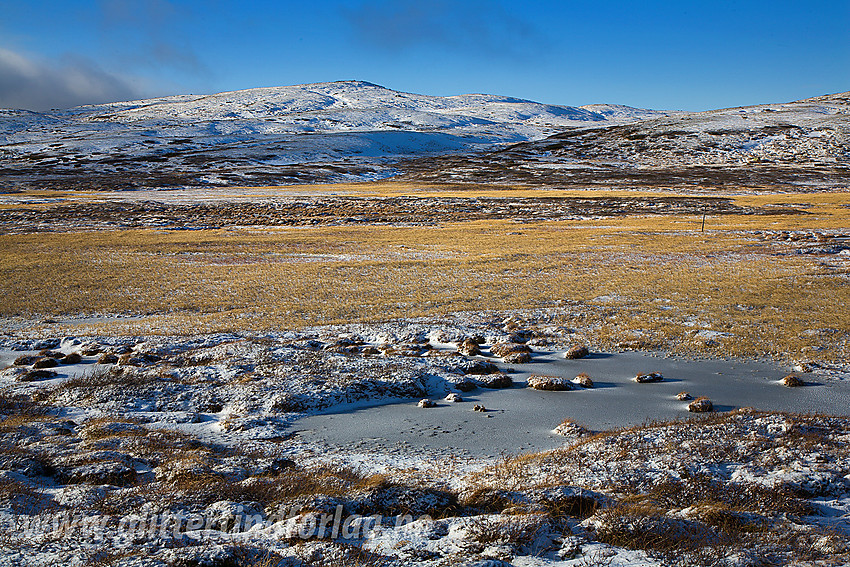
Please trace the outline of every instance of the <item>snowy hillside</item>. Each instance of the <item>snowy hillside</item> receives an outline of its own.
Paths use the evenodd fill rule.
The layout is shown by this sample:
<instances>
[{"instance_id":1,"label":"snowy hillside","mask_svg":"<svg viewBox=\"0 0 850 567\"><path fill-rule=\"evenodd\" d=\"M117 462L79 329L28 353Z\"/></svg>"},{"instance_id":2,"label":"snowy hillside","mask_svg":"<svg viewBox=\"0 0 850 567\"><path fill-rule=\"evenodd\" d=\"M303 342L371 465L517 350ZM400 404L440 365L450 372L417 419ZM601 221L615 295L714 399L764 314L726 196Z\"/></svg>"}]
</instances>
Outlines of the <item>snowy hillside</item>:
<instances>
[{"instance_id":1,"label":"snowy hillside","mask_svg":"<svg viewBox=\"0 0 850 567\"><path fill-rule=\"evenodd\" d=\"M85 173L112 187L123 183L153 185L212 183L286 183L324 180L365 179L393 174L388 162L412 156L483 151L497 145L536 140L571 127L595 127L634 118L608 116L580 108L542 104L515 98L477 94L443 97L398 92L366 82L348 81L255 89L209 95L186 95L82 107L47 113L0 110L0 157L6 166L0 173L5 184L24 183L35 177L57 177L65 184Z\"/></svg>"},{"instance_id":2,"label":"snowy hillside","mask_svg":"<svg viewBox=\"0 0 850 567\"><path fill-rule=\"evenodd\" d=\"M624 105L612 104L590 104L580 106L579 108L604 116L607 120L617 120L626 121L643 120L673 114L672 112L654 110L637 108Z\"/></svg>"},{"instance_id":3,"label":"snowy hillside","mask_svg":"<svg viewBox=\"0 0 850 567\"><path fill-rule=\"evenodd\" d=\"M520 99L478 94L443 97L420 95L398 92L366 82L346 81L270 88L260 88L193 97L183 96L81 108L77 110L88 121L130 124L147 121L168 126L197 121L223 123L248 121L258 134L404 130L451 130L458 134L530 139L539 137L548 130L581 122L606 120L603 116L587 110L572 107L548 105Z\"/></svg>"},{"instance_id":4,"label":"snowy hillside","mask_svg":"<svg viewBox=\"0 0 850 567\"><path fill-rule=\"evenodd\" d=\"M210 185L269 185L378 179L404 173L413 178L433 182L458 181L587 186L633 184L654 186L691 185L790 185L846 186L850 180L850 94L829 95L793 102L698 112L664 112L611 104L593 104L582 107L560 106L501 96L476 94L441 97L398 92L366 82L347 81L246 90L208 95L185 95L81 107L46 113L0 109L0 188L33 187L117 189Z\"/></svg>"},{"instance_id":5,"label":"snowy hillside","mask_svg":"<svg viewBox=\"0 0 850 567\"><path fill-rule=\"evenodd\" d=\"M842 187L850 183L850 92L787 103L750 106L700 112L672 112L664 114L614 105L590 105L584 108L609 117L644 118L630 123L605 123L600 127L577 127L553 135L543 140L533 140L484 155L457 156L443 162L439 168L429 168L417 173L423 180L448 179L455 181L539 184L567 183L584 186L612 185L635 185L656 187L733 185L740 186L795 186Z\"/></svg>"},{"instance_id":6,"label":"snowy hillside","mask_svg":"<svg viewBox=\"0 0 850 567\"><path fill-rule=\"evenodd\" d=\"M806 163L813 162L847 162L850 158L848 139L850 132L850 92L789 103L752 106L693 113L675 113L632 124L594 130L581 129L555 135L543 142L531 143L526 147L537 147L559 155L580 155L646 166L692 165L732 165L760 162Z\"/></svg>"}]
</instances>

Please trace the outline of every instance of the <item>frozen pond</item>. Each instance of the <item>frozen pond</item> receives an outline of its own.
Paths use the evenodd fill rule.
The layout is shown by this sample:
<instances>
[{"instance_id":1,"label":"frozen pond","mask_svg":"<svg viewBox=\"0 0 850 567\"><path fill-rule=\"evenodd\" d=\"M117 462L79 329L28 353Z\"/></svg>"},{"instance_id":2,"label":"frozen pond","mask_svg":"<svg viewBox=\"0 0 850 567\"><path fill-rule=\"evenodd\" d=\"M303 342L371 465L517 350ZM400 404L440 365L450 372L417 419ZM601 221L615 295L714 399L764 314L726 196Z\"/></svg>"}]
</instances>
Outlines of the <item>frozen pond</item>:
<instances>
[{"instance_id":1,"label":"frozen pond","mask_svg":"<svg viewBox=\"0 0 850 567\"><path fill-rule=\"evenodd\" d=\"M850 412L850 381L819 381L811 375L802 375L809 385L798 388L786 388L777 381L791 370L771 363L727 360L689 360L632 352L616 354L599 353L580 360L566 360L553 354L537 353L532 364L499 366L509 368L515 383L513 388L502 390L478 389L463 395L463 403L439 402L438 407L430 409L417 408L416 401L379 405L342 412L326 413L301 419L292 426L301 440L337 448L377 450L401 456L409 452L453 453L479 457L552 449L564 444L567 440L550 432L564 418L570 418L595 431L687 416L687 403L676 400L676 393L687 390L694 396L709 396L718 412L745 407L774 411L813 412L846 415ZM572 378L584 371L592 377L596 387L562 392L537 391L525 387L525 380L532 373L556 375ZM632 380L637 372L663 372L664 380L658 383L637 384ZM487 413L472 412L473 404L482 404L488 409Z\"/></svg>"}]
</instances>

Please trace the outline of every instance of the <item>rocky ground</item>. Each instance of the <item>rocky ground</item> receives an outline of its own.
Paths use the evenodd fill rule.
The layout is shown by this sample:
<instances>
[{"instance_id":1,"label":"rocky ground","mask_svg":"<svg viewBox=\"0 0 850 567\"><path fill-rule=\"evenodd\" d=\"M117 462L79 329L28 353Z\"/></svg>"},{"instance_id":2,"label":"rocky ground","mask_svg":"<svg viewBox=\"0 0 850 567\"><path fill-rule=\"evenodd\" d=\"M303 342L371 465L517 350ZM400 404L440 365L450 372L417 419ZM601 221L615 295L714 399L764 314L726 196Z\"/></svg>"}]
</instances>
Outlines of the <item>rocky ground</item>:
<instances>
[{"instance_id":1,"label":"rocky ground","mask_svg":"<svg viewBox=\"0 0 850 567\"><path fill-rule=\"evenodd\" d=\"M367 224L374 225L430 225L447 222L506 219L518 222L603 218L613 216L727 214L766 215L797 214L802 212L792 207L740 207L727 198L667 196L643 197L597 197L577 198L547 197L521 198L507 197L461 197L325 197L281 199L274 202L181 204L137 200L54 203L47 207L21 205L0 211L0 233L45 232L145 228L195 229L240 226L306 226Z\"/></svg>"}]
</instances>

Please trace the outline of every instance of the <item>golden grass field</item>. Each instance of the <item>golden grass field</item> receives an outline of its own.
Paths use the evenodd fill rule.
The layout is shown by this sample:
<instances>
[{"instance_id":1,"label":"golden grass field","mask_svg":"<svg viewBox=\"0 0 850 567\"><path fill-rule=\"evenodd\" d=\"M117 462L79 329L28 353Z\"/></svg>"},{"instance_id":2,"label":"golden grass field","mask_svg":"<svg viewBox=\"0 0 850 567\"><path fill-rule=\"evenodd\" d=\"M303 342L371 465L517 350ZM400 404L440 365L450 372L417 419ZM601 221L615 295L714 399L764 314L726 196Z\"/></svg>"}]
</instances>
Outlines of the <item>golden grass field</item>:
<instances>
[{"instance_id":1,"label":"golden grass field","mask_svg":"<svg viewBox=\"0 0 850 567\"><path fill-rule=\"evenodd\" d=\"M800 358L802 348L825 348L814 357L830 361L847 357L850 319L847 269L816 255L782 254L784 243L764 241L746 230L850 231L850 192L728 195L739 205L766 208L777 205L803 208L807 214L731 215L708 216L704 233L699 215L629 216L590 220L552 221L519 224L508 220L449 222L427 227L363 225L300 228L256 227L190 231L112 230L0 235L1 315L8 321L33 321L32 327L78 333L192 333L241 330L274 330L322 324L435 316L466 311L557 309L556 322L583 330L596 345L611 345L637 337L647 347ZM384 183L331 186L337 194L500 196L506 189L421 187ZM550 191L510 190L511 197L636 195L625 191ZM714 346L694 339L694 331L705 328L732 333ZM106 322L68 323L66 319L117 314L137 317ZM309 194L309 186L279 189L282 196L294 190ZM41 192L33 197L68 198L68 194ZM98 193L83 193L70 199L98 199ZM824 329L836 329L844 341L833 340ZM273 195L277 188L243 190Z\"/></svg>"}]
</instances>

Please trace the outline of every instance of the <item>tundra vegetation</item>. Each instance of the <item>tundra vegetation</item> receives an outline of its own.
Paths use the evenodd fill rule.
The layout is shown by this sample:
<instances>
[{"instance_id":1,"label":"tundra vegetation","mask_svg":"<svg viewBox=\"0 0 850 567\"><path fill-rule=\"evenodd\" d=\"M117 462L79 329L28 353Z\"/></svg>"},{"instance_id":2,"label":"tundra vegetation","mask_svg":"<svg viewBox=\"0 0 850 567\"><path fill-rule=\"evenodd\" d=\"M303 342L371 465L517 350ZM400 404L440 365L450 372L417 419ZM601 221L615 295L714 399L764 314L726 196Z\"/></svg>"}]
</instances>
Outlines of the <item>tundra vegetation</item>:
<instances>
[{"instance_id":1,"label":"tundra vegetation","mask_svg":"<svg viewBox=\"0 0 850 567\"><path fill-rule=\"evenodd\" d=\"M466 312L550 309L554 323L583 330L593 344L608 348L629 343L636 347L739 356L810 357L834 362L847 359L846 329L850 328L850 308L846 302L848 211L850 192L728 195L731 209L710 215L703 233L699 207L682 215L678 207L658 208L658 214L628 214L628 208L603 207L586 218L544 220L523 217L464 220L455 217L483 197L543 199L538 192L498 188L449 186L440 190L387 182L350 189L357 194L378 195L370 210L354 217L343 211L332 223L302 227L268 226L263 217L219 221L229 208L228 202L205 206L210 219L185 223L178 218L143 217L145 227L121 228L124 218L119 208L97 222L65 202L84 203L96 198L68 193L51 194L58 215L53 221L3 221L3 217L27 208L43 218L45 206L20 205L0 211L0 283L4 297L0 312L8 324L59 333L167 334L293 328L350 321L378 321ZM423 223L411 218L396 223L381 217L381 200L403 193L425 198L456 196L458 203ZM583 200L620 198L629 192L546 191L545 200L562 199L566 208ZM665 200L692 198L662 194ZM651 202L653 194L637 193Z\"/></svg>"},{"instance_id":2,"label":"tundra vegetation","mask_svg":"<svg viewBox=\"0 0 850 567\"><path fill-rule=\"evenodd\" d=\"M505 565L529 556L570 565L728 565L836 564L850 560L850 537L844 524L850 505L850 418L813 414L715 410L694 390L697 412L685 419L594 433L569 418L549 426L563 436L563 447L544 453L506 455L498 460L413 459L388 466L375 455L325 454L291 435L287 426L304 413L365 400L406 398L421 415L461 403L446 394L516 386L506 368L532 360L543 347L589 359L607 349L665 350L684 355L766 357L798 367L787 386L805 386L812 371L842 369L849 357L850 314L847 298L850 192L740 192L709 198L682 193L537 190L499 186L425 185L387 182L339 186L334 198L289 196L290 188L266 189L282 206L235 206L227 198L195 207L164 207L127 196L125 210L93 193L24 192L0 209L0 279L5 345L29 352L3 371L0 392L0 507L8 529L0 530L0 563L123 565ZM364 537L340 538L314 528L333 524L338 509L343 518L381 516ZM592 388L596 374L561 380L542 369L528 385L550 391ZM182 518L163 535L136 528L128 539L128 520ZM492 423L493 410L470 404L470 415ZM244 531L234 519L251 516L256 525ZM83 365L87 372L68 378L63 369ZM73 334L80 343L57 340Z\"/></svg>"}]
</instances>

